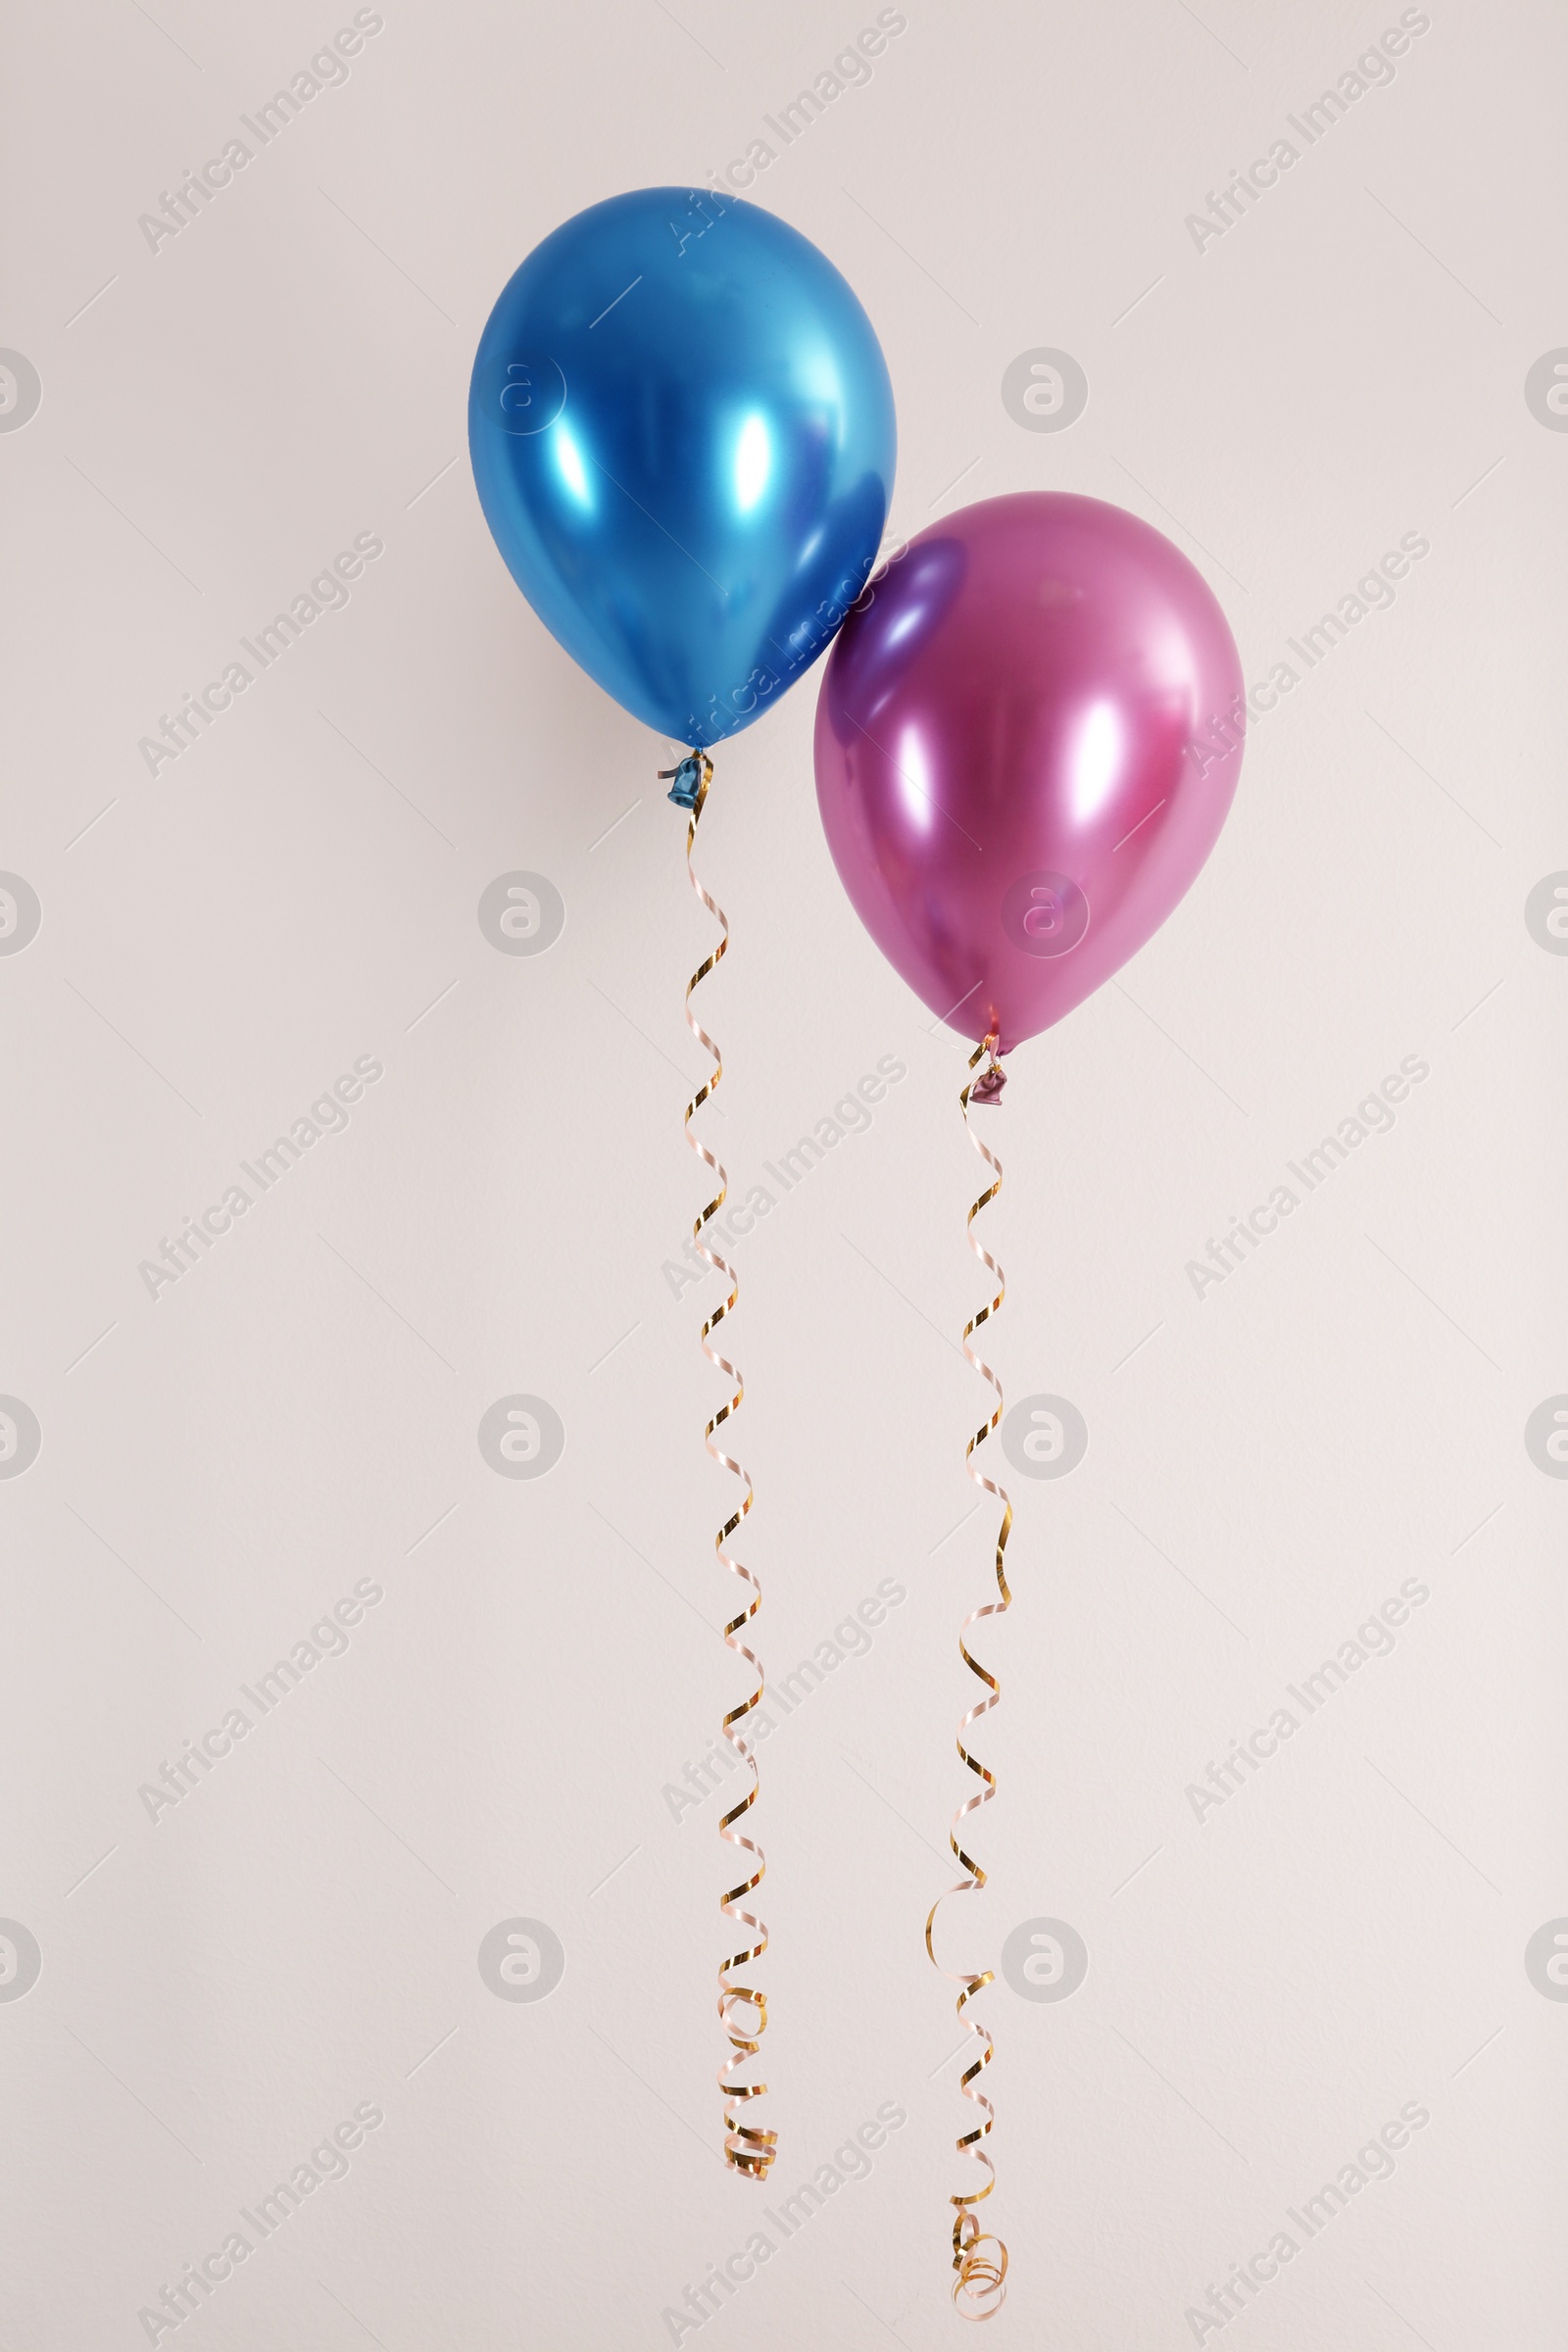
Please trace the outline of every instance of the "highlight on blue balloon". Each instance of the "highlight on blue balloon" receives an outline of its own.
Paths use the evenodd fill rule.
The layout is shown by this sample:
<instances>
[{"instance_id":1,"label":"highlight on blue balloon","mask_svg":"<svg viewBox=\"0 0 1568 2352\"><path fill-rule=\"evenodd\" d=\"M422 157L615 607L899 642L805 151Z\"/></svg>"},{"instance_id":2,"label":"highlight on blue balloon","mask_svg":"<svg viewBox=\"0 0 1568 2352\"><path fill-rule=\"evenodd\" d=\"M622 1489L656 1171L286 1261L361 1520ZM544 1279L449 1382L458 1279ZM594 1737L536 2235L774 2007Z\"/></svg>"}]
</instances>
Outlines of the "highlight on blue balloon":
<instances>
[{"instance_id":1,"label":"highlight on blue balloon","mask_svg":"<svg viewBox=\"0 0 1568 2352\"><path fill-rule=\"evenodd\" d=\"M865 584L887 525L897 434L889 373L869 318L846 280L809 240L762 209L708 189L662 188L630 192L592 206L544 238L502 290L479 342L469 392L470 456L484 516L514 580L547 627L593 679L646 724L678 741L708 747L750 726L819 658Z\"/></svg>"}]
</instances>

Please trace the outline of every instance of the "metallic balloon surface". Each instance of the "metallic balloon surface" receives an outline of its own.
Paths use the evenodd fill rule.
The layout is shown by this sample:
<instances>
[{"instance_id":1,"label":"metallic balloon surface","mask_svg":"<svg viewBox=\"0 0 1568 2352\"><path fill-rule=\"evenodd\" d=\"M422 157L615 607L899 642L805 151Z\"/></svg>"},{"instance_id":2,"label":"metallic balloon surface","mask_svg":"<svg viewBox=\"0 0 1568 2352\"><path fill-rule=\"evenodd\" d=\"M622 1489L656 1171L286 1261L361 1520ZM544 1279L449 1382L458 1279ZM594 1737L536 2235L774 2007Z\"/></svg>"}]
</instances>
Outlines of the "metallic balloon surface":
<instances>
[{"instance_id":1,"label":"metallic balloon surface","mask_svg":"<svg viewBox=\"0 0 1568 2352\"><path fill-rule=\"evenodd\" d=\"M588 208L547 236L510 279L484 327L468 399L470 453L483 514L517 585L558 640L597 682L651 727L689 745L712 745L762 714L824 649L872 568L894 484L896 431L889 374L870 321L845 279L810 242L763 209L706 190L659 188L626 193Z\"/></svg>"},{"instance_id":2,"label":"metallic balloon surface","mask_svg":"<svg viewBox=\"0 0 1568 2352\"><path fill-rule=\"evenodd\" d=\"M1234 797L1241 761L1242 673L1223 612L1198 571L1168 540L1123 509L1078 495L1028 492L969 506L918 535L874 583L840 634L823 678L816 716L815 759L819 805L837 870L874 941L934 1012L975 1041L998 1031L1003 1052L1059 1020L1142 947L1187 892L1212 848Z\"/></svg>"}]
</instances>

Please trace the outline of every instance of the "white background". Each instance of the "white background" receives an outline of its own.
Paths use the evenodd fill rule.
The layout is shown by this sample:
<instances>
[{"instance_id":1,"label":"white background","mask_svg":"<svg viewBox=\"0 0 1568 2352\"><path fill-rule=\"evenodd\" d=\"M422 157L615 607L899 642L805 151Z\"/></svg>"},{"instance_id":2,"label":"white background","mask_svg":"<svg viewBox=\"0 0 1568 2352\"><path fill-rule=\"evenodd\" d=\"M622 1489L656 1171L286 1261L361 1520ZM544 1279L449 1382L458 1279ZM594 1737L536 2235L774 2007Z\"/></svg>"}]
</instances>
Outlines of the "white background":
<instances>
[{"instance_id":1,"label":"white background","mask_svg":"<svg viewBox=\"0 0 1568 2352\"><path fill-rule=\"evenodd\" d=\"M883 1578L908 1590L764 1750L767 2116L781 2155L763 2192L718 2161L715 1798L675 1822L665 1787L701 1754L736 1686L710 1545L730 1483L705 1461L701 1422L720 1394L667 1280L702 1194L679 1110L700 1072L680 991L712 931L682 873L683 822L653 782L663 749L578 674L517 597L480 517L464 451L468 364L489 304L556 222L615 190L700 179L744 150L875 12L721 1L386 8L345 85L324 91L179 235L151 251L138 222L353 12L200 0L37 12L13 45L4 343L32 362L42 404L1 437L8 684L0 846L43 908L38 935L1 963L0 1390L25 1400L43 1448L3 1482L2 1913L37 1939L42 1974L0 2006L6 2089L5 2345L28 2352L139 2344L165 2285L362 2103L385 2121L177 2331L180 2343L385 2351L956 2341L946 2196L963 2185L950 1992L919 1932L964 1777L952 1754L964 1678L954 1649L989 1575L990 1506L955 1532L983 1391L956 1348L983 1290L965 1243L957 1042L930 1024L861 934L830 866L814 808L810 732L817 675L719 757L705 877L731 914L734 945L703 1004L728 1065L708 1130L744 1188L884 1054L907 1065L866 1131L850 1137L740 1246L748 1557L762 1576L764 1656L793 1667ZM1393 24L1395 9L1126 0L1095 11L907 7L907 29L758 180L848 275L881 335L900 404L895 521L906 533L958 503L1027 486L1088 492L1132 508L1202 568L1235 627L1250 680L1413 531L1431 542L1389 610L1370 612L1252 733L1235 812L1202 879L1164 931L1071 1020L1012 1057L991 1240L1008 1271L994 1349L1008 1394L1068 1396L1088 1423L1086 1459L1056 1483L1014 1481L1016 1607L988 1650L1004 1680L983 1899L946 1916L993 1963L1006 1932L1051 1915L1090 1953L1084 1985L1059 2004L987 1993L1010 2342L1154 2349L1193 2342L1188 2314L1409 2101L1431 2121L1222 2329L1259 2352L1545 2351L1560 2338L1564 2009L1524 1966L1527 1940L1563 1913L1562 1511L1523 1425L1568 1375L1562 1248L1561 1004L1568 965L1527 930L1524 902L1568 861L1561 781L1563 439L1527 407L1524 378L1566 341L1562 94L1568 29L1543 5L1436 4L1390 84L1369 90L1242 220L1200 252L1184 221ZM176 761L149 776L137 743L362 531L385 540L344 610L326 614ZM1195 1296L1188 1263L1402 1058L1430 1077L1223 1285ZM385 1074L175 1285L151 1298L137 1268L362 1054ZM1408 1578L1431 1596L1298 1737L1200 1821L1188 1788ZM363 1578L385 1597L178 1804L154 1819L137 1792ZM715 2318L662 2318L884 2102L909 2120ZM514 868L548 875L567 906L560 943L538 958L500 956L480 934L485 886ZM566 1949L547 2001L503 2002L480 1980L480 1938L501 1920L545 1921ZM1022 351L1069 351L1090 382L1087 412L1058 434L1022 430L1000 380ZM546 1478L505 1481L475 1444L497 1398L548 1398L567 1431Z\"/></svg>"}]
</instances>

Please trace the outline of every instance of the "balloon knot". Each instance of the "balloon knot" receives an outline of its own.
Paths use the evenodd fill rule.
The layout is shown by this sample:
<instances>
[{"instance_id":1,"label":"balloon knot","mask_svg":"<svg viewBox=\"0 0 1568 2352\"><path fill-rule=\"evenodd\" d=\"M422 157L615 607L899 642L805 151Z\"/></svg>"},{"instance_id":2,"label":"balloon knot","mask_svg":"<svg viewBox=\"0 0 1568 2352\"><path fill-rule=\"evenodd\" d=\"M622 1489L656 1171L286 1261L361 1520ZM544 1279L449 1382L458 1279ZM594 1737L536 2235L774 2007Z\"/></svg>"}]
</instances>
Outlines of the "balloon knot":
<instances>
[{"instance_id":1,"label":"balloon knot","mask_svg":"<svg viewBox=\"0 0 1568 2352\"><path fill-rule=\"evenodd\" d=\"M705 767L710 775L711 765L701 753L691 753L672 769L658 772L658 780L672 782L667 798L671 804L688 812L695 810L699 805L705 781Z\"/></svg>"},{"instance_id":2,"label":"balloon knot","mask_svg":"<svg viewBox=\"0 0 1568 2352\"><path fill-rule=\"evenodd\" d=\"M971 1106L998 1105L1007 1079L997 1058L998 1035L994 1031L984 1040L984 1046L990 1056L989 1065L970 1090L969 1101Z\"/></svg>"}]
</instances>

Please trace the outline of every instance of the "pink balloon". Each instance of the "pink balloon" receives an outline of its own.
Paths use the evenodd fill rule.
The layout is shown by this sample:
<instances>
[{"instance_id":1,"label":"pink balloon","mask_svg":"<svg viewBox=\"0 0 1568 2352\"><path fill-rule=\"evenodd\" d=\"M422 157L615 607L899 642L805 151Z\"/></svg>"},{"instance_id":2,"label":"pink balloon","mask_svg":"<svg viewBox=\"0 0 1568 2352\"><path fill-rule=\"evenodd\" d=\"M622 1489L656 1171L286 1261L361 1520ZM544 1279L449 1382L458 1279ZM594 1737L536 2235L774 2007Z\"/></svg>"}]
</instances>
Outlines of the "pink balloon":
<instances>
[{"instance_id":1,"label":"pink balloon","mask_svg":"<svg viewBox=\"0 0 1568 2352\"><path fill-rule=\"evenodd\" d=\"M1059 1020L1142 947L1189 890L1218 836L1239 781L1245 710L1239 656L1220 607L1198 571L1169 540L1127 512L1085 496L1029 492L971 505L918 535L852 612L835 643L820 690L814 738L819 806L837 869L870 936L934 1013L975 1041L998 1031L1003 1052Z\"/></svg>"}]
</instances>

